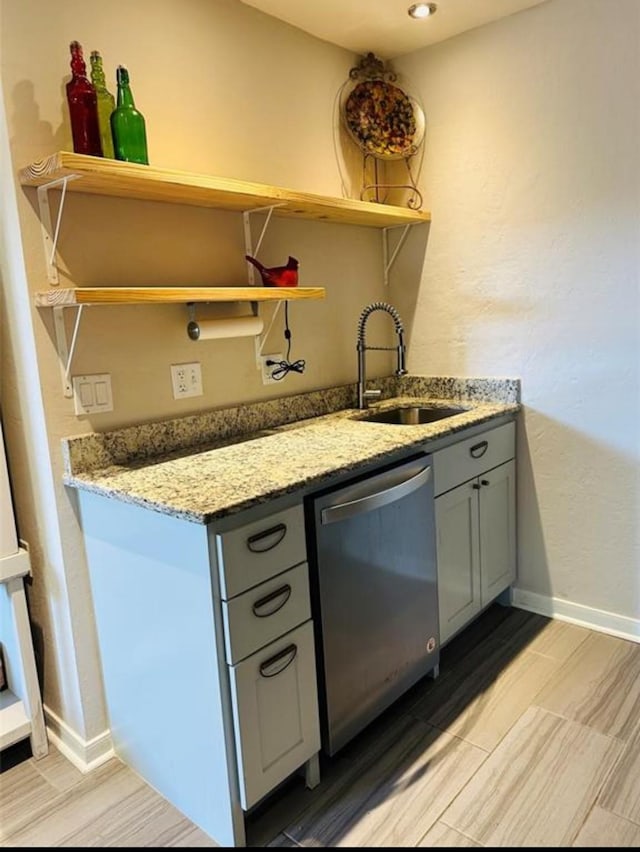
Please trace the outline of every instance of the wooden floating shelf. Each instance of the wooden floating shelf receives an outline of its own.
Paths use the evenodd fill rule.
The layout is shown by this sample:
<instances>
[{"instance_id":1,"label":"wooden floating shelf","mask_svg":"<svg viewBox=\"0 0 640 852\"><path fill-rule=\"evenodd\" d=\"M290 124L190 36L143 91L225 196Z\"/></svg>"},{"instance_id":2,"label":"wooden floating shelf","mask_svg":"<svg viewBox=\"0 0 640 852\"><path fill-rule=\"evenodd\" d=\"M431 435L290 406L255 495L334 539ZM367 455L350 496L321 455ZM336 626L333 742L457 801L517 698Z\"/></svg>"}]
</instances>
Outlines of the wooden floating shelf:
<instances>
[{"instance_id":1,"label":"wooden floating shelf","mask_svg":"<svg viewBox=\"0 0 640 852\"><path fill-rule=\"evenodd\" d=\"M35 296L35 306L40 307L59 307L104 304L158 304L200 302L218 302L273 301L311 299L325 299L325 289L321 287L270 288L258 287L115 287L99 287L56 289L37 292Z\"/></svg>"},{"instance_id":2,"label":"wooden floating shelf","mask_svg":"<svg viewBox=\"0 0 640 852\"><path fill-rule=\"evenodd\" d=\"M67 191L191 205L241 212L274 205L279 205L274 211L275 216L308 219L380 228L429 222L431 214L396 206L299 192L277 187L227 178L195 174L67 152L58 152L21 170L18 177L22 185L38 187L65 177L74 178L67 182Z\"/></svg>"}]
</instances>

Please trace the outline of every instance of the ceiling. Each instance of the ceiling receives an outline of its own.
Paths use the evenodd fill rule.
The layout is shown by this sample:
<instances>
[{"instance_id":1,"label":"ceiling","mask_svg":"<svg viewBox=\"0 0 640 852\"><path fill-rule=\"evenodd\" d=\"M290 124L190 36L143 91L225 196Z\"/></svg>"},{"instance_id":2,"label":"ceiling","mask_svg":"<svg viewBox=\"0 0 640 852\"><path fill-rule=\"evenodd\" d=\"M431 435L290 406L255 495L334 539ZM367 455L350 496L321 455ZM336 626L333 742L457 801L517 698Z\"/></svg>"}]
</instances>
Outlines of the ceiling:
<instances>
[{"instance_id":1,"label":"ceiling","mask_svg":"<svg viewBox=\"0 0 640 852\"><path fill-rule=\"evenodd\" d=\"M437 12L428 18L421 20L412 20L407 11L413 0L241 0L246 4L315 36L359 54L372 52L382 59L390 59L451 37L457 34L539 4L545 0L436 0Z\"/></svg>"}]
</instances>

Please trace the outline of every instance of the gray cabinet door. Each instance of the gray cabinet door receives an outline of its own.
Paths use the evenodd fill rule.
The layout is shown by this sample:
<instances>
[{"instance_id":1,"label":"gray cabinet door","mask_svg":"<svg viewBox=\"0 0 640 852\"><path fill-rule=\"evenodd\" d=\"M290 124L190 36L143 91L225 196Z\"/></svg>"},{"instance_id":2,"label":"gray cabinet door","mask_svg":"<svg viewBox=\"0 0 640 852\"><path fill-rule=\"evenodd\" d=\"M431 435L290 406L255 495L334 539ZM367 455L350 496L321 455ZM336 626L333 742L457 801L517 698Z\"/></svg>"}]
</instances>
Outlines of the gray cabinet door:
<instances>
[{"instance_id":1,"label":"gray cabinet door","mask_svg":"<svg viewBox=\"0 0 640 852\"><path fill-rule=\"evenodd\" d=\"M238 664L230 667L233 708L240 780L241 807L247 810L283 780L319 751L320 743L313 629L312 621L307 622Z\"/></svg>"},{"instance_id":2,"label":"gray cabinet door","mask_svg":"<svg viewBox=\"0 0 640 852\"><path fill-rule=\"evenodd\" d=\"M437 542L438 586L440 633L441 645L445 642L481 610L479 542L479 522L478 499L477 480L465 483L435 499Z\"/></svg>"},{"instance_id":3,"label":"gray cabinet door","mask_svg":"<svg viewBox=\"0 0 640 852\"><path fill-rule=\"evenodd\" d=\"M513 582L516 574L516 549L515 538L516 534L515 511L515 461L510 461L480 476L479 503L480 530L481 603L484 607Z\"/></svg>"}]
</instances>

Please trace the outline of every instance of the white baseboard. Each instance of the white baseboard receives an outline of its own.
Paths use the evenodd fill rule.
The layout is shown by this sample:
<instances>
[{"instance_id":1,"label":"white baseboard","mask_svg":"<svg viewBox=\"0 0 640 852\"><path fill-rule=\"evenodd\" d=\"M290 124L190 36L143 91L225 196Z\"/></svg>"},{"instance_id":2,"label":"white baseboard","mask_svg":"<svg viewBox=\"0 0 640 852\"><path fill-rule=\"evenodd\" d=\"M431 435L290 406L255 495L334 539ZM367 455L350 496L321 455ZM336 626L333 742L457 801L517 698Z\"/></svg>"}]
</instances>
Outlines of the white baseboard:
<instances>
[{"instance_id":1,"label":"white baseboard","mask_svg":"<svg viewBox=\"0 0 640 852\"><path fill-rule=\"evenodd\" d=\"M591 629L635 642L640 643L640 620L593 608L561 599L545 596L515 587L512 591L512 602L513 606L542 615L573 623Z\"/></svg>"},{"instance_id":2,"label":"white baseboard","mask_svg":"<svg viewBox=\"0 0 640 852\"><path fill-rule=\"evenodd\" d=\"M61 718L45 705L43 708L44 712L48 738L65 757L81 772L86 773L94 769L116 755L113 749L109 728L90 740L84 740L64 722Z\"/></svg>"}]
</instances>

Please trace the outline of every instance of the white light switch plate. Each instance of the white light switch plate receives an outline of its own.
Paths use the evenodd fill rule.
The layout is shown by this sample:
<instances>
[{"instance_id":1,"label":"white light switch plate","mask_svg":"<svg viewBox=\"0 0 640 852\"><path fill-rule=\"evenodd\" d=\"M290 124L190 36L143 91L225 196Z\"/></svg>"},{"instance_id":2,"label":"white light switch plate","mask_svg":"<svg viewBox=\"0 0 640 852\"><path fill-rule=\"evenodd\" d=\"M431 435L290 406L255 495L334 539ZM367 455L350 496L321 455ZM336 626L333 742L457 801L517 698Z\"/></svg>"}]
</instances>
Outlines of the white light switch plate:
<instances>
[{"instance_id":1,"label":"white light switch plate","mask_svg":"<svg viewBox=\"0 0 640 852\"><path fill-rule=\"evenodd\" d=\"M113 412L113 400L110 374L92 374L72 377L74 404L76 415Z\"/></svg>"}]
</instances>

